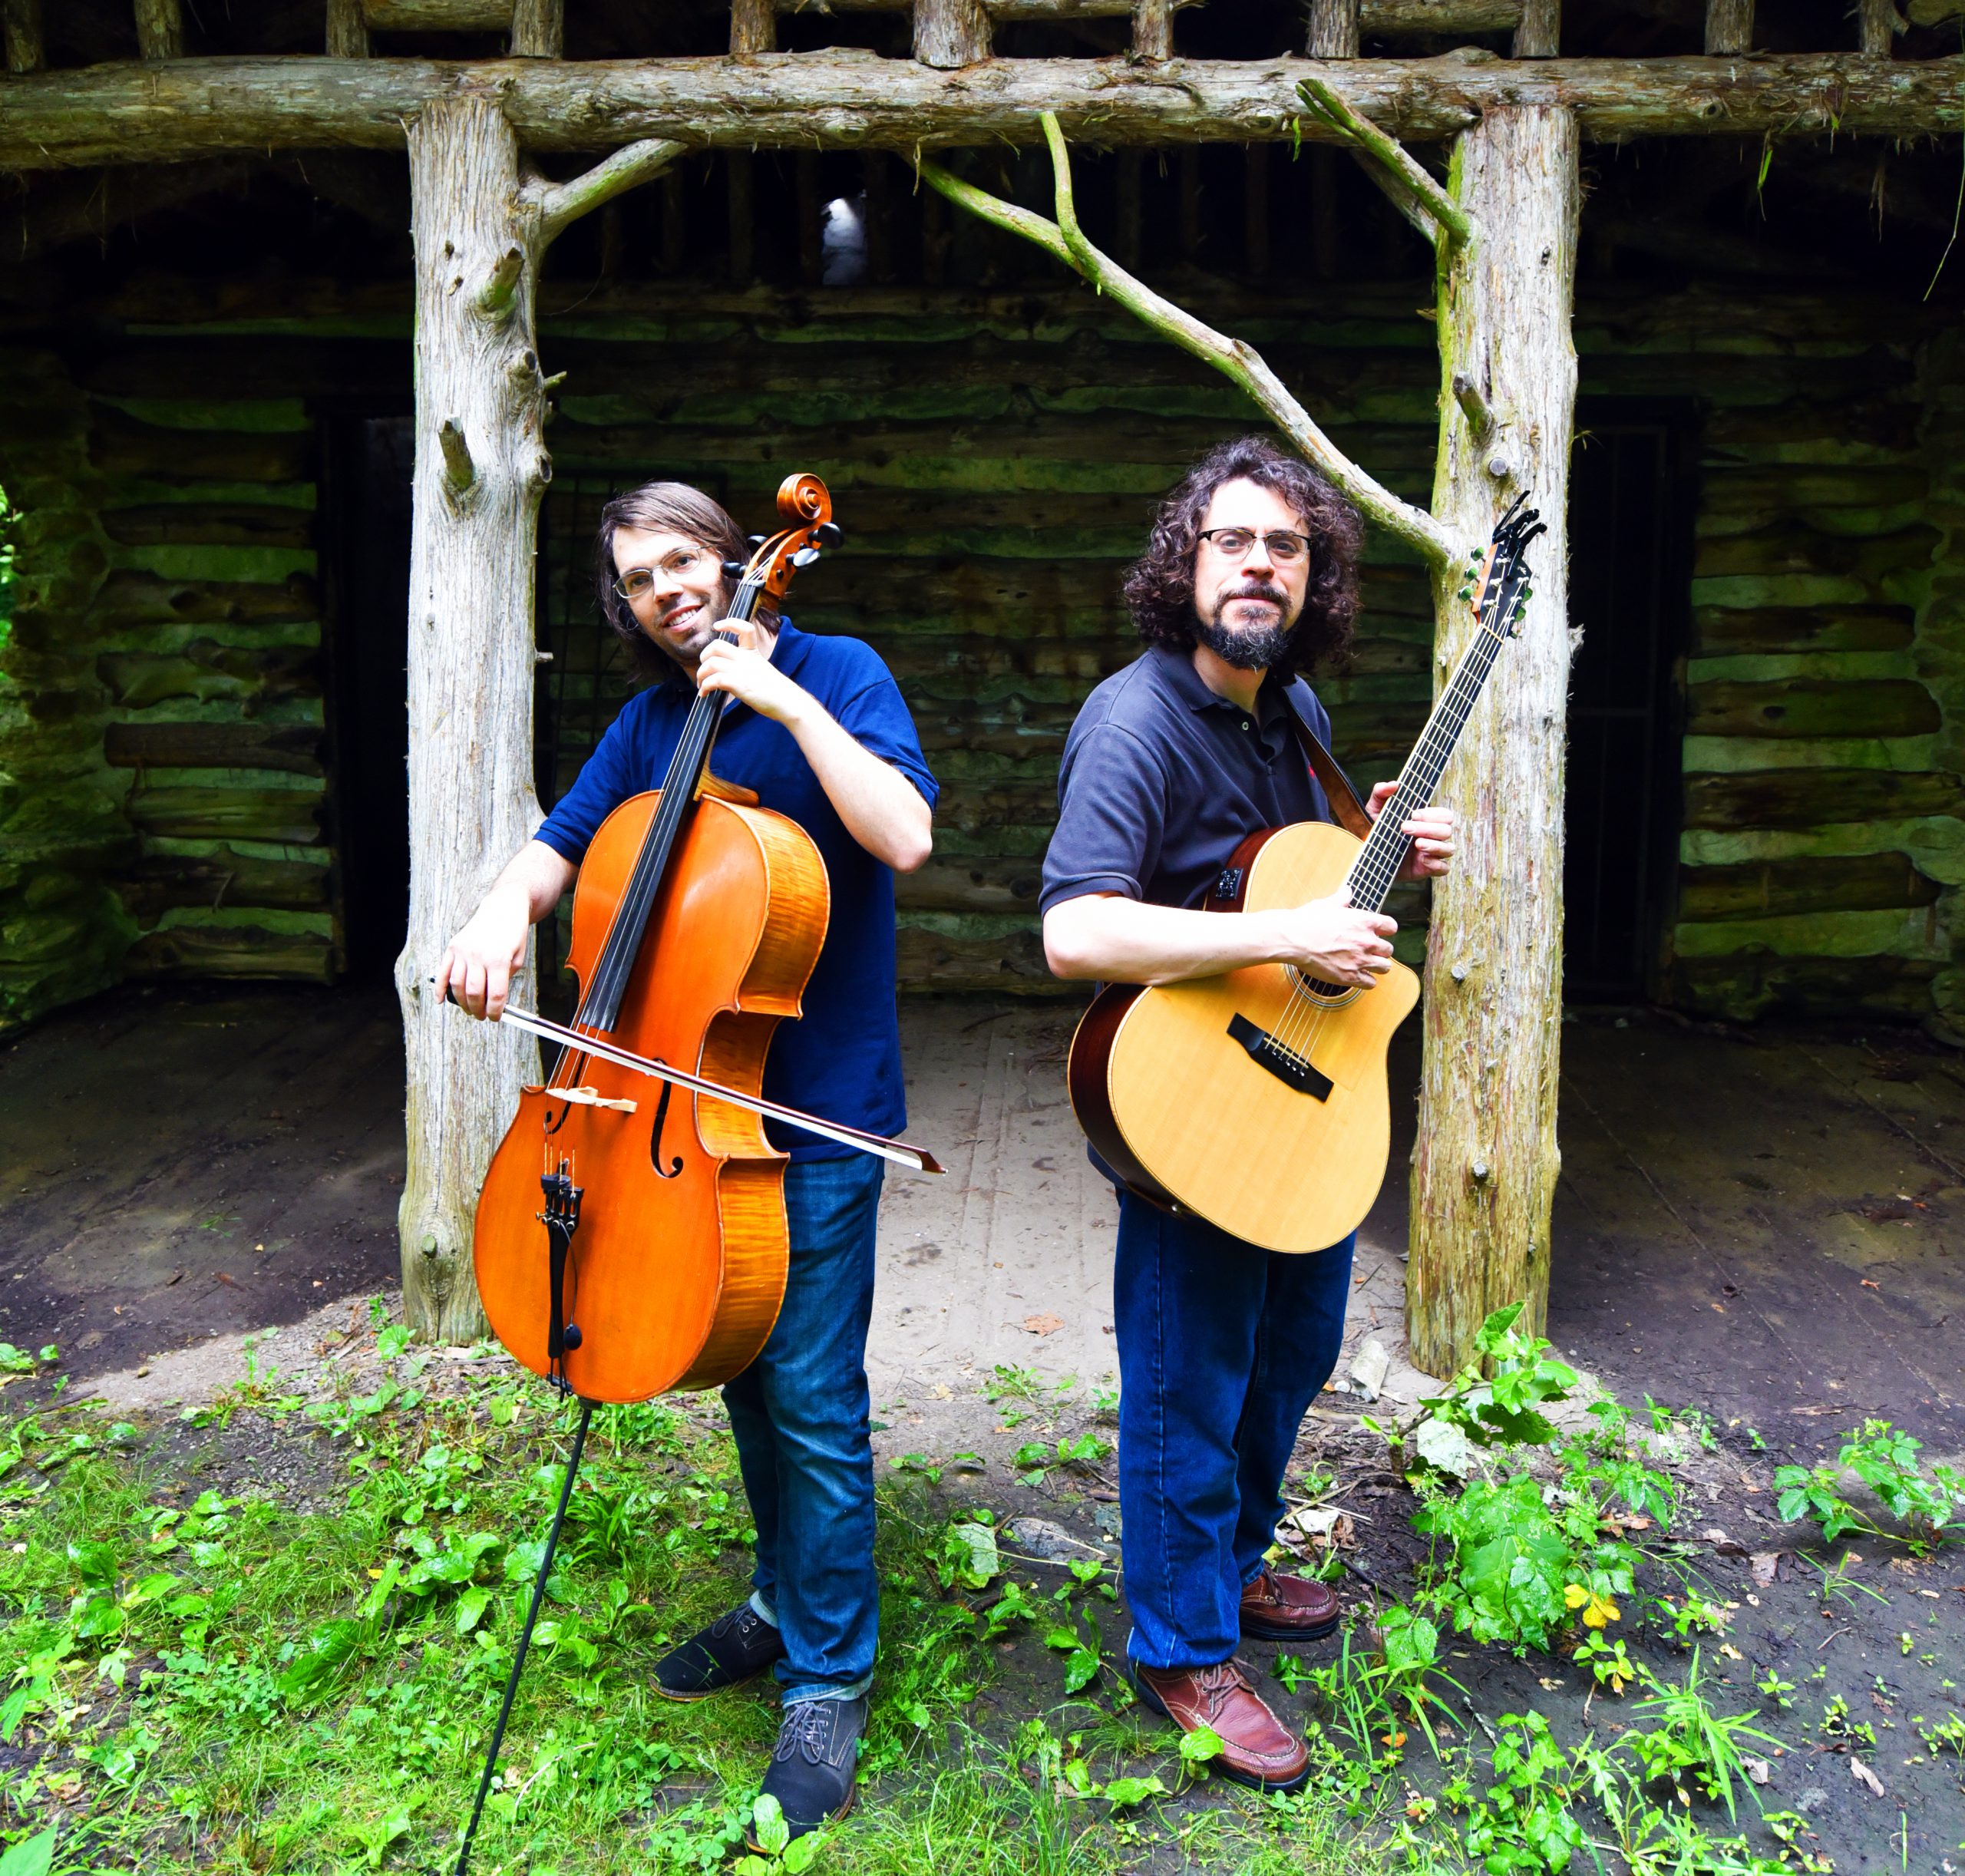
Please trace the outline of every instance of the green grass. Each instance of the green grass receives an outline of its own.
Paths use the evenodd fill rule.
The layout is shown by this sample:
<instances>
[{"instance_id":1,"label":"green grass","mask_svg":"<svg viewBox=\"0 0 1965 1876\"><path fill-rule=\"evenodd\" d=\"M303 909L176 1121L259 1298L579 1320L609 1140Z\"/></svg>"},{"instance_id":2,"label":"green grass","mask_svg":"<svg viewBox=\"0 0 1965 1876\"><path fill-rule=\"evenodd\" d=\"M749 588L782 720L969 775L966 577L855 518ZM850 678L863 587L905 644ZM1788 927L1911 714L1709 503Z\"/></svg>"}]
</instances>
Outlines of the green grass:
<instances>
[{"instance_id":1,"label":"green grass","mask_svg":"<svg viewBox=\"0 0 1965 1876\"><path fill-rule=\"evenodd\" d=\"M257 1372L214 1412L144 1431L59 1402L0 1420L0 1848L57 1829L54 1868L253 1872L449 1869L476 1782L570 1439L573 1415L530 1379L444 1364L444 1388L395 1339L392 1379L372 1393L306 1404ZM1122 1777L1193 1787L1164 1724L1142 1724L1108 1661L1071 1701L1045 1627L1112 1611L1095 1584L1024 1584L1042 1617L989 1625L979 1597L943 1585L948 1527L918 1481L894 1478L881 1491L882 1653L857 1808L812 1866L842 1872L1078 1876L1198 1863L1224 1871L1371 1870L1381 1856L1359 1833L1379 1804L1370 1781L1336 1778L1288 1803L1217 1787L1122 1807L1074 1794ZM778 1709L768 1685L685 1706L652 1696L651 1667L667 1646L745 1593L750 1527L721 1412L699 1401L600 1410L473 1868L583 1875L716 1868L732 1855L774 1733ZM248 1457L268 1467L277 1487L213 1482L252 1477Z\"/></svg>"}]
</instances>

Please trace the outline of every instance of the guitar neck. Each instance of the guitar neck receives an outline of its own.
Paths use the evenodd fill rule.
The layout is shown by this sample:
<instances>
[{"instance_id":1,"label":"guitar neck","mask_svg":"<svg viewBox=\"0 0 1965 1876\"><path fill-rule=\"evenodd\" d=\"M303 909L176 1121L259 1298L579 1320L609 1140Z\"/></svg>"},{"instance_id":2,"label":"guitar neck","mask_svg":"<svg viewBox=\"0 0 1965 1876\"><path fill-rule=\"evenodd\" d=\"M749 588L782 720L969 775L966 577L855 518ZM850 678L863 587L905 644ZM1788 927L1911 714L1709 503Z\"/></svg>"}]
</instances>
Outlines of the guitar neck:
<instances>
[{"instance_id":1,"label":"guitar neck","mask_svg":"<svg viewBox=\"0 0 1965 1876\"><path fill-rule=\"evenodd\" d=\"M1437 786L1495 662L1503 640L1485 618L1477 625L1474 639L1438 700L1401 775L1399 786L1378 819L1348 877L1353 905L1373 911L1381 909L1405 857L1410 840L1401 830L1414 811L1432 803Z\"/></svg>"}]
</instances>

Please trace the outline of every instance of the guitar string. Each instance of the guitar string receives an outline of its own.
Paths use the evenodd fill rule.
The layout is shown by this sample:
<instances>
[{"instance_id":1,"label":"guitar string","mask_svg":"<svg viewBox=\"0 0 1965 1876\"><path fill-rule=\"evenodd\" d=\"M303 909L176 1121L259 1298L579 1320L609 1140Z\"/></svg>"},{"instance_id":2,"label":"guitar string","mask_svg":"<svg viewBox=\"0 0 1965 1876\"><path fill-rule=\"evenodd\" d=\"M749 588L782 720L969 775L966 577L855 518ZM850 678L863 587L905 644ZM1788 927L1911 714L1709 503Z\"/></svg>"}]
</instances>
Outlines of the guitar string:
<instances>
[{"instance_id":1,"label":"guitar string","mask_svg":"<svg viewBox=\"0 0 1965 1876\"><path fill-rule=\"evenodd\" d=\"M1503 636L1488 623L1492 614L1513 609L1518 563L1506 569L1501 601L1485 618L1476 609L1478 632L1447 686L1407 762L1395 793L1386 804L1347 877L1353 906L1380 907L1404 861L1408 838L1397 832L1415 806L1422 805L1438 784L1498 656ZM1290 993L1282 1016L1271 1032L1271 1045L1306 1064L1333 1012L1349 1006L1356 992L1336 999L1308 989L1300 969L1289 968Z\"/></svg>"}]
</instances>

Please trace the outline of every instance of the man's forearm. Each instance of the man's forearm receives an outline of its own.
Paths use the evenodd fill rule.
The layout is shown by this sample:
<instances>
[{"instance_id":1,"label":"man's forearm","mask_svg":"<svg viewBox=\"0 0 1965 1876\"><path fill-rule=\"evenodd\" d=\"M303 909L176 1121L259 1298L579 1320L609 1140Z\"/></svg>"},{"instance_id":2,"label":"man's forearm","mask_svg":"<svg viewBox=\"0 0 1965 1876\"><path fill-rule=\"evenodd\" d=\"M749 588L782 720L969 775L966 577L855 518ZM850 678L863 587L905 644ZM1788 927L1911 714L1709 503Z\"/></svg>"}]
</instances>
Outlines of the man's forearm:
<instances>
[{"instance_id":1,"label":"man's forearm","mask_svg":"<svg viewBox=\"0 0 1965 1876\"><path fill-rule=\"evenodd\" d=\"M1115 895L1086 895L1054 906L1044 920L1044 936L1049 967L1058 977L1148 984L1177 981L1275 960L1281 954L1275 920L1267 913L1222 913L1158 906Z\"/></svg>"},{"instance_id":2,"label":"man's forearm","mask_svg":"<svg viewBox=\"0 0 1965 1876\"><path fill-rule=\"evenodd\" d=\"M899 872L912 872L925 862L932 850L932 814L924 798L903 772L867 749L814 699L785 723L849 833L862 847Z\"/></svg>"},{"instance_id":3,"label":"man's forearm","mask_svg":"<svg viewBox=\"0 0 1965 1876\"><path fill-rule=\"evenodd\" d=\"M487 901L497 897L523 907L528 923L538 923L553 912L575 877L576 868L553 848L536 839L529 841L504 868L486 897Z\"/></svg>"}]
</instances>

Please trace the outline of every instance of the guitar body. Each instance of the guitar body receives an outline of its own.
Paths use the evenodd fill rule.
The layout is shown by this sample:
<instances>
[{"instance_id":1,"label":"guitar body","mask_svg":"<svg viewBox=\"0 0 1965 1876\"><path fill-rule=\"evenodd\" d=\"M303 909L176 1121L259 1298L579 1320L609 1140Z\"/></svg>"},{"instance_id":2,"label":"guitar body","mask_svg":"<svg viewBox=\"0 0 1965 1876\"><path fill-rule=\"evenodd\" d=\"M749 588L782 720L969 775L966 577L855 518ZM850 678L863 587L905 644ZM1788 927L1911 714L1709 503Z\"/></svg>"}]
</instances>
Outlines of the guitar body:
<instances>
[{"instance_id":1,"label":"guitar body","mask_svg":"<svg viewBox=\"0 0 1965 1876\"><path fill-rule=\"evenodd\" d=\"M1386 1058L1392 1035L1418 1001L1418 978L1396 963L1369 990L1326 986L1319 996L1294 968L1272 963L1161 986L1109 986L1081 1020L1071 1049L1069 1078L1073 1108L1091 1144L1128 1186L1141 1195L1197 1214L1234 1236L1269 1250L1308 1253L1339 1243L1362 1222L1382 1185L1390 1146ZM1241 876L1235 897L1210 900L1211 910L1253 910L1290 907L1343 887L1362 844L1339 827L1309 821L1251 835L1237 851L1224 878Z\"/></svg>"}]
</instances>

